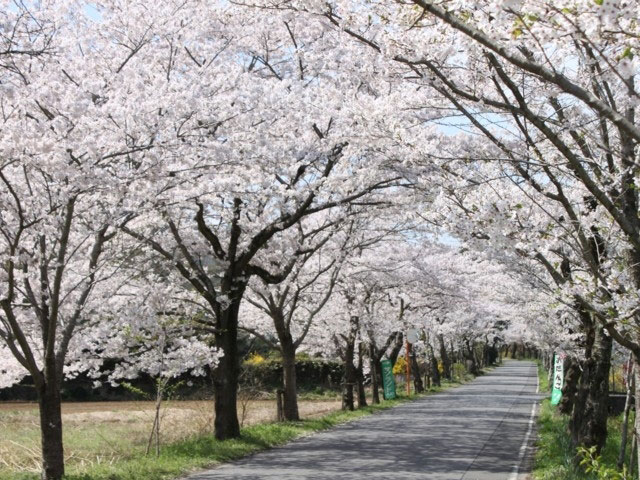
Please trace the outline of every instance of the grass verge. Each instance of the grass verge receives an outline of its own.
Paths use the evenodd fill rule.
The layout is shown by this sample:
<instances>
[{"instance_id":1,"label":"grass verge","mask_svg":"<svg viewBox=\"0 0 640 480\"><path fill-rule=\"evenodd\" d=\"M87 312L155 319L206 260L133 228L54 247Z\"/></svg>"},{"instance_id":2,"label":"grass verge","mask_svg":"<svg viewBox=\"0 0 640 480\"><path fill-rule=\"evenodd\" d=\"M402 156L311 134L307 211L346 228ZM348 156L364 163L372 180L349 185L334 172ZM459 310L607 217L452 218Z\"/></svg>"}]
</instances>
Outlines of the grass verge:
<instances>
[{"instance_id":1,"label":"grass verge","mask_svg":"<svg viewBox=\"0 0 640 480\"><path fill-rule=\"evenodd\" d=\"M539 388L540 392L550 392L550 389L548 373L543 364L541 360L536 361L538 368Z\"/></svg>"},{"instance_id":2,"label":"grass verge","mask_svg":"<svg viewBox=\"0 0 640 480\"><path fill-rule=\"evenodd\" d=\"M534 480L597 480L596 476L587 474L575 467L573 462L574 452L571 447L568 429L568 417L558 413L557 409L547 400L543 400L538 421L538 438L533 476ZM612 468L616 465L621 438L622 415L608 418L608 437L602 453L601 463L605 466ZM633 425L633 415L631 415L629 424ZM629 444L627 450L627 458L629 455Z\"/></svg>"},{"instance_id":3,"label":"grass verge","mask_svg":"<svg viewBox=\"0 0 640 480\"><path fill-rule=\"evenodd\" d=\"M440 387L433 388L424 394L410 397L400 395L396 400L386 400L383 404L370 406L354 411L334 411L320 418L304 420L297 422L266 423L252 426L241 429L241 437L233 440L219 441L209 435L201 435L169 444L164 446L159 456L134 454L129 458L121 459L111 463L95 464L88 467L68 467L65 480L168 480L221 463L241 458L259 451L285 444L298 437L325 430L340 424L387 409L417 398L461 385L469 379L465 378L459 381L446 382ZM37 480L39 475L30 473L1 472L0 480Z\"/></svg>"},{"instance_id":4,"label":"grass verge","mask_svg":"<svg viewBox=\"0 0 640 480\"><path fill-rule=\"evenodd\" d=\"M568 427L569 417L559 413L556 407L551 405L549 399L545 399L542 403L538 420L538 436L533 474L533 480L596 480L597 476L585 473L574 464L575 453L571 447L570 437ZM608 430L608 435L606 443L601 454L601 463L607 467L613 468L616 464L620 446L623 415L613 417L609 417L607 426ZM547 372L539 363L540 392L549 392ZM631 427L634 421L632 412L629 421ZM627 456L628 458L630 445L627 445Z\"/></svg>"}]
</instances>

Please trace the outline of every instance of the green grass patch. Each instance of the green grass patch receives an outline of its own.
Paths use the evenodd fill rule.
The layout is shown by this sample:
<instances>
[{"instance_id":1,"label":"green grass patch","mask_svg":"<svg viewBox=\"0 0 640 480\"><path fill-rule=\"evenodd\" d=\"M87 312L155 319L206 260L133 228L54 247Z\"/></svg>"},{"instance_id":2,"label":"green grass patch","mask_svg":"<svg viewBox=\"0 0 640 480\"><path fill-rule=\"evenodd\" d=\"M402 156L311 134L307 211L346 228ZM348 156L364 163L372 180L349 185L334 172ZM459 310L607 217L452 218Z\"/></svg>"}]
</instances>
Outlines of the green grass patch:
<instances>
[{"instance_id":1,"label":"green grass patch","mask_svg":"<svg viewBox=\"0 0 640 480\"><path fill-rule=\"evenodd\" d=\"M549 381L548 372L544 366L543 362L539 360L536 361L538 369L539 388L540 392L550 392L550 388Z\"/></svg>"},{"instance_id":2,"label":"green grass patch","mask_svg":"<svg viewBox=\"0 0 640 480\"><path fill-rule=\"evenodd\" d=\"M339 391L330 389L317 388L317 389L309 391L303 391L298 393L298 400L300 401L309 400L307 401L328 400L336 400L341 398L341 394ZM275 399L275 393L274 396Z\"/></svg>"},{"instance_id":3,"label":"green grass patch","mask_svg":"<svg viewBox=\"0 0 640 480\"><path fill-rule=\"evenodd\" d=\"M575 453L571 447L570 437L568 427L569 417L561 414L553 407L547 399L542 402L538 423L538 436L537 447L533 477L536 480L597 480L596 476L592 474L587 474L573 464ZM601 463L607 467L613 468L616 464L621 440L621 431L623 415L608 418L608 438L602 453ZM634 421L632 413L629 420L631 429ZM627 447L627 460L629 456L630 438Z\"/></svg>"},{"instance_id":4,"label":"green grass patch","mask_svg":"<svg viewBox=\"0 0 640 480\"><path fill-rule=\"evenodd\" d=\"M568 418L559 414L554 406L546 398L542 403L538 420L538 437L535 461L533 472L534 479L539 480L581 480L590 478L583 474L575 467L573 462L574 454L571 448L568 430Z\"/></svg>"}]
</instances>

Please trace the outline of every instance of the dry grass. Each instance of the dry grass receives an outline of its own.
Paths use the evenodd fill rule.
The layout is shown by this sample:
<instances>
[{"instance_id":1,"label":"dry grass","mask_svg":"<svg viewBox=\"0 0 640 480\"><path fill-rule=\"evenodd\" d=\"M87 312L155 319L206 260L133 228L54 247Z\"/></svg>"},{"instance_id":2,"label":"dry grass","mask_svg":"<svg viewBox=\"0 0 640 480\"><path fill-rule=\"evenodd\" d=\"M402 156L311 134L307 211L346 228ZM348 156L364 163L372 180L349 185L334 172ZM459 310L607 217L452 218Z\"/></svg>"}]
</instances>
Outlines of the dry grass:
<instances>
[{"instance_id":1,"label":"dry grass","mask_svg":"<svg viewBox=\"0 0 640 480\"><path fill-rule=\"evenodd\" d=\"M63 403L63 420L66 462L68 466L83 468L98 464L111 463L144 452L153 421L154 402L113 402ZM0 478L10 478L10 472L38 472L40 467L40 440L37 405L30 403L0 403ZM161 443L166 444L213 431L213 401L170 401L163 405L161 427ZM275 421L276 409L275 400L252 400L246 404L244 426ZM301 417L312 418L340 409L340 402L336 400L324 400L310 401L302 400L299 405ZM243 409L239 403L239 412Z\"/></svg>"}]
</instances>

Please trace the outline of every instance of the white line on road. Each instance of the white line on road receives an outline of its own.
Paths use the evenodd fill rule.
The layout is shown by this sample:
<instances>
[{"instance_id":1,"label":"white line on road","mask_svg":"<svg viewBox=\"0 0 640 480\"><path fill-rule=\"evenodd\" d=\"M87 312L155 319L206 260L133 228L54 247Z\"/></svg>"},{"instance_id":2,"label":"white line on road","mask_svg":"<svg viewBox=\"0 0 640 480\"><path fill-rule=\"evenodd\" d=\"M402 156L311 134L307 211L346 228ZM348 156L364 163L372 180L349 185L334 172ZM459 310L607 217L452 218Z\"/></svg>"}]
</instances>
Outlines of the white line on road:
<instances>
[{"instance_id":1,"label":"white line on road","mask_svg":"<svg viewBox=\"0 0 640 480\"><path fill-rule=\"evenodd\" d=\"M533 403L527 431L522 445L521 445L519 453L518 460L508 480L517 480L519 471L521 467L528 445L530 436L531 436L535 419L536 408L537 404Z\"/></svg>"}]
</instances>

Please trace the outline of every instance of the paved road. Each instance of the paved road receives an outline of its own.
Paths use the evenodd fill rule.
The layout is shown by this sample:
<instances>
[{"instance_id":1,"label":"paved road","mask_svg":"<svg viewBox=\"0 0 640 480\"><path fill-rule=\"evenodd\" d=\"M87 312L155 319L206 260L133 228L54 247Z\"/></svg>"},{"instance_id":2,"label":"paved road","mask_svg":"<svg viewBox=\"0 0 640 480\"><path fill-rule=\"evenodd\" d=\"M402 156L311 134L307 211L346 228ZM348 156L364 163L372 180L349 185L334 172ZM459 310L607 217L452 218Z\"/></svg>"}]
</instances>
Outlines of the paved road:
<instances>
[{"instance_id":1,"label":"paved road","mask_svg":"<svg viewBox=\"0 0 640 480\"><path fill-rule=\"evenodd\" d=\"M502 366L464 386L391 409L294 442L286 446L263 452L234 463L224 465L189 477L189 480L206 480L229 479L240 480L365 479L486 480L512 480L524 478L517 473L527 471L530 452L535 433L531 431L533 406L538 399L536 365L531 362L508 361Z\"/></svg>"}]
</instances>

